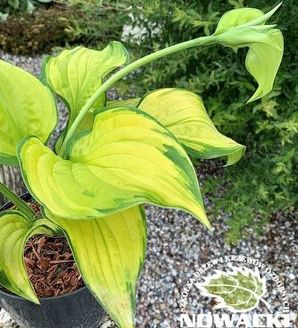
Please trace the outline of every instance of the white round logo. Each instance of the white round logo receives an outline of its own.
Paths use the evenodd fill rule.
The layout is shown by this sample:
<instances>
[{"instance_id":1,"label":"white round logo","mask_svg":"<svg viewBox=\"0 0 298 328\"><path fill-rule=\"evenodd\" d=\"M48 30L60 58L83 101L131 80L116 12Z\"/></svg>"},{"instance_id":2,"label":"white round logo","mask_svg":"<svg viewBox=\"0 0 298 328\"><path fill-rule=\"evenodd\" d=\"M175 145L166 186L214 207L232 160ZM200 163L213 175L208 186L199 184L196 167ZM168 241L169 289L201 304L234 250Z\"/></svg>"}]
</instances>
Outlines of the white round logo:
<instances>
[{"instance_id":1,"label":"white round logo","mask_svg":"<svg viewBox=\"0 0 298 328\"><path fill-rule=\"evenodd\" d=\"M178 320L179 327L200 328L225 328L242 327L261 328L274 327L278 328L287 327L295 327L296 315L290 312L288 296L282 283L279 276L268 266L256 259L242 255L232 255L210 260L197 270L181 291L180 306L180 316ZM203 311L193 312L193 307L189 306L194 303L193 300L195 294L198 299L201 297L209 297L213 304L212 311ZM277 310L266 300L271 292L268 288L267 280L273 281L276 292L279 293L280 306ZM193 289L197 289L194 294Z\"/></svg>"}]
</instances>

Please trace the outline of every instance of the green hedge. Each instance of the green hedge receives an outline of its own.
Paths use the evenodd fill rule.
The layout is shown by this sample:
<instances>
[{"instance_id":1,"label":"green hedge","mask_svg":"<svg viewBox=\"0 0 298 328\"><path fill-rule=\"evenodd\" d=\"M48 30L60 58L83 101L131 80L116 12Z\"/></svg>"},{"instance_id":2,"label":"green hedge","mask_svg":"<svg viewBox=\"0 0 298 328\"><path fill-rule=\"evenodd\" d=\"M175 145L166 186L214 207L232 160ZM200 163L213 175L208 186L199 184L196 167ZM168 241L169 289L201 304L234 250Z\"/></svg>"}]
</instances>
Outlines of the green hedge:
<instances>
[{"instance_id":1,"label":"green hedge","mask_svg":"<svg viewBox=\"0 0 298 328\"><path fill-rule=\"evenodd\" d=\"M225 185L225 191L215 198L216 210L224 209L229 214L227 240L232 243L236 243L238 239L245 236L247 227L252 227L259 233L274 211L292 211L297 198L294 188L298 175L294 173L295 163L295 141L297 145L297 67L295 61L296 42L295 27L298 14L296 1L290 0L285 2L273 19L282 30L285 38L285 55L274 88L270 95L260 101L247 105L245 103L256 88L256 84L244 67L245 49L241 49L236 55L230 48L214 47L197 48L161 60L151 65L135 78L134 92L140 94L156 88L176 86L189 89L201 95L215 124L222 132L247 146L247 153L243 160L234 167L226 168L222 176L214 182L211 177L205 184L205 190L213 196L221 185ZM136 8L136 24L143 27L146 32L140 45L130 41L131 51L138 57L157 49L202 35L212 33L220 16L226 11L243 5L257 8L267 11L275 5L275 1L240 1L179 0L171 1L154 0L152 1L142 1L143 7L140 13ZM157 26L159 33L152 33ZM124 93L132 90L127 90L123 89Z\"/></svg>"}]
</instances>

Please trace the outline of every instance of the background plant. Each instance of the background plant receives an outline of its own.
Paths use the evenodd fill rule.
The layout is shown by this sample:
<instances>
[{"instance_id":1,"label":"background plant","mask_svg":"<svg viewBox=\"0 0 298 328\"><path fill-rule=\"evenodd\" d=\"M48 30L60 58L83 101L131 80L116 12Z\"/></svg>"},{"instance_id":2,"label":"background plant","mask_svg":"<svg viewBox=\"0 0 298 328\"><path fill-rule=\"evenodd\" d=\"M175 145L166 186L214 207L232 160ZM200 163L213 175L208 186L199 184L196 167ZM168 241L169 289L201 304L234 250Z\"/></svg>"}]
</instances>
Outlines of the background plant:
<instances>
[{"instance_id":1,"label":"background plant","mask_svg":"<svg viewBox=\"0 0 298 328\"><path fill-rule=\"evenodd\" d=\"M104 47L110 40L115 40L120 39L122 31L122 26L130 20L125 4L121 4L106 2L100 3L80 1L56 1L50 5L44 6L40 6L36 10L11 12L11 15L4 21L0 23L0 46L3 51L15 54L20 54L31 55L39 53L46 53L51 52L53 48L66 47L74 46L79 44L99 49Z\"/></svg>"},{"instance_id":2,"label":"background plant","mask_svg":"<svg viewBox=\"0 0 298 328\"><path fill-rule=\"evenodd\" d=\"M55 1L51 0L2 0L0 4L0 20L5 20L9 15L18 13L23 12L31 12L38 6L51 4Z\"/></svg>"},{"instance_id":3,"label":"background plant","mask_svg":"<svg viewBox=\"0 0 298 328\"><path fill-rule=\"evenodd\" d=\"M128 89L123 86L123 94L129 91L137 95L148 89L176 86L188 89L201 95L205 102L208 112L216 126L228 136L232 136L241 143L247 146L247 153L238 166L225 169L216 181L209 179L204 186L204 191L213 194L224 185L224 193L218 193L223 197L215 199L214 215L224 207L230 216L228 221L229 231L226 236L228 242L236 243L239 238L245 236L245 227L254 227L255 232L261 232L273 213L280 210L293 211L297 198L294 187L297 182L295 147L297 143L297 63L295 35L296 18L298 14L296 1L283 2L282 10L274 17L275 22L280 21L285 40L285 53L278 77L271 94L256 103L245 105L250 96L255 84L243 66L245 58L245 50L241 49L235 52L227 48L219 47L195 49L174 55L166 59L162 59L143 69L136 78L140 77L135 84ZM213 32L221 12L244 6L256 7L261 4L257 1L194 1L180 0L170 1L154 0L138 2L142 9L135 8L134 25L138 27L143 37L128 37L127 41L136 56L156 50L166 44L170 45L203 34L209 35ZM273 5L274 1L263 1L261 10L265 11Z\"/></svg>"}]
</instances>

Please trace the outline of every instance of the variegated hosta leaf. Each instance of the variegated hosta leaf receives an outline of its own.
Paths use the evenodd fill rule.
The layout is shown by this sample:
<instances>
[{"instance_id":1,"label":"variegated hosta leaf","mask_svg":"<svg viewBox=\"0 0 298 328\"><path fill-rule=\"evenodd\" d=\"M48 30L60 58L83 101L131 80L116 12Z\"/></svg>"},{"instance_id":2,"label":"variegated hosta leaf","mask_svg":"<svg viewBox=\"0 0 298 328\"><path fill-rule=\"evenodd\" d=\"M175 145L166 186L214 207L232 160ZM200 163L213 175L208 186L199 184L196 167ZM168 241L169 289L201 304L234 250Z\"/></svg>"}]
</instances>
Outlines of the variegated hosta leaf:
<instances>
[{"instance_id":1,"label":"variegated hosta leaf","mask_svg":"<svg viewBox=\"0 0 298 328\"><path fill-rule=\"evenodd\" d=\"M35 197L51 212L56 216L72 219L88 219L106 216L135 205L147 202L161 206L181 208L191 213L207 225L209 225L204 209L195 171L187 154L170 132L144 112L130 109L111 109L97 113L92 130L86 133L80 138L75 138L67 145L68 159L66 160L56 155L36 138L30 138L20 147L19 156L23 175L27 186Z\"/></svg>"},{"instance_id":2,"label":"variegated hosta leaf","mask_svg":"<svg viewBox=\"0 0 298 328\"><path fill-rule=\"evenodd\" d=\"M16 294L35 303L39 303L38 299L27 275L23 258L24 249L26 241L32 236L36 234L52 234L52 230L48 227L53 227L53 223L44 219L32 222L20 212L15 210L6 211L0 212L0 284L7 289Z\"/></svg>"},{"instance_id":3,"label":"variegated hosta leaf","mask_svg":"<svg viewBox=\"0 0 298 328\"><path fill-rule=\"evenodd\" d=\"M277 10L280 4L270 12L266 14L257 9L251 8L241 8L232 10L224 14L220 20L214 35L218 43L234 48L249 47L245 64L248 71L255 79L258 84L258 88L248 102L261 98L269 93L272 89L274 81L276 75L282 59L284 43L281 31L277 29L273 29L274 25L262 25Z\"/></svg>"},{"instance_id":4,"label":"variegated hosta leaf","mask_svg":"<svg viewBox=\"0 0 298 328\"><path fill-rule=\"evenodd\" d=\"M106 104L106 108L110 109L113 108L118 108L122 107L129 108L136 108L140 100L140 98L131 98L133 99L119 100L115 100L107 101ZM86 114L78 127L75 132L76 135L82 133L82 131L88 130L93 127L94 116L94 112L91 111ZM64 138L64 134L65 133L61 134L57 141L55 145L55 149L58 154L58 152L61 146L61 144Z\"/></svg>"},{"instance_id":5,"label":"variegated hosta leaf","mask_svg":"<svg viewBox=\"0 0 298 328\"><path fill-rule=\"evenodd\" d=\"M118 100L113 100L107 101L106 107L110 109L111 108L121 108L125 107L125 108L129 107L130 108L137 108L138 105L141 99L139 98L130 98L132 99Z\"/></svg>"},{"instance_id":6,"label":"variegated hosta leaf","mask_svg":"<svg viewBox=\"0 0 298 328\"><path fill-rule=\"evenodd\" d=\"M258 83L258 88L253 95L249 100L250 102L263 97L269 93L272 89L275 77L277 73L282 59L283 53L283 49L284 45L283 38L281 31L277 29L274 29L268 32L267 32L264 38L264 42L260 43L252 43L249 48L246 58L245 64L248 71L256 80Z\"/></svg>"},{"instance_id":7,"label":"variegated hosta leaf","mask_svg":"<svg viewBox=\"0 0 298 328\"><path fill-rule=\"evenodd\" d=\"M161 89L148 94L141 101L138 107L151 115L155 118L163 125L169 129L192 156L207 159L228 156L227 166L238 162L246 150L244 146L223 135L218 131L209 117L202 101L200 97L193 93L182 89Z\"/></svg>"},{"instance_id":8,"label":"variegated hosta leaf","mask_svg":"<svg viewBox=\"0 0 298 328\"><path fill-rule=\"evenodd\" d=\"M72 124L77 115L88 100L103 82L103 79L114 69L125 64L128 59L128 54L123 45L119 42L114 41L109 43L107 47L100 51L88 49L84 47L77 47L71 50L65 50L55 57L48 57L43 67L43 75L52 90L60 96L67 103L70 114L68 125ZM103 94L94 105L93 108L101 107L105 105L105 94Z\"/></svg>"},{"instance_id":9,"label":"variegated hosta leaf","mask_svg":"<svg viewBox=\"0 0 298 328\"><path fill-rule=\"evenodd\" d=\"M139 205L113 215L91 220L77 220L52 218L52 220L64 230L73 251L75 259L85 283L97 299L121 328L130 328L134 327L134 315L136 299L136 283L145 258L146 244L146 224L143 210Z\"/></svg>"},{"instance_id":10,"label":"variegated hosta leaf","mask_svg":"<svg viewBox=\"0 0 298 328\"><path fill-rule=\"evenodd\" d=\"M131 108L135 109L140 101L140 98L131 98L133 99L119 100L115 100L107 101L106 104L106 108L108 109L124 107L127 108ZM76 130L74 135L80 134L87 130L91 129L93 125L95 115L94 112L88 112L84 117L80 124ZM59 150L62 141L64 136L62 135L60 136L63 138L59 138L57 143L56 144L56 150Z\"/></svg>"},{"instance_id":11,"label":"variegated hosta leaf","mask_svg":"<svg viewBox=\"0 0 298 328\"><path fill-rule=\"evenodd\" d=\"M56 107L54 100L49 89L45 86L35 77L22 69L0 60L0 153L0 164L18 164L16 152L18 143L22 138L32 135L37 136L42 142L46 142L56 125L58 119Z\"/></svg>"}]
</instances>

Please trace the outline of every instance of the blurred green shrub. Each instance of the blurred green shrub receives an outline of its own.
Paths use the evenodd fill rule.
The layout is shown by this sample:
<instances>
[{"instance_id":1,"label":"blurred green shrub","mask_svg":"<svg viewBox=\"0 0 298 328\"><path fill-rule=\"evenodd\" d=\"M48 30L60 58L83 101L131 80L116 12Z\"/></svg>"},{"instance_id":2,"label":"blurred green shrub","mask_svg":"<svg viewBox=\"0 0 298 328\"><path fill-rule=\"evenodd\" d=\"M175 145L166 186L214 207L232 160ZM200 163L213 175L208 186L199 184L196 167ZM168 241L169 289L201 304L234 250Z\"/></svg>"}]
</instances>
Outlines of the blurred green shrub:
<instances>
[{"instance_id":1,"label":"blurred green shrub","mask_svg":"<svg viewBox=\"0 0 298 328\"><path fill-rule=\"evenodd\" d=\"M155 88L176 86L189 89L201 95L214 122L221 131L235 140L247 146L247 154L241 162L234 167L226 168L217 183L205 181L205 192L215 193L221 185L225 185L223 198L215 197L215 213L224 207L230 216L227 222L229 230L226 236L228 242L234 243L246 234L246 227L254 227L255 232L261 232L272 213L279 210L292 211L297 198L294 187L297 182L297 172L294 171L297 160L295 156L295 146L298 128L297 117L297 76L295 32L296 21L298 16L297 4L295 0L285 1L276 17L285 37L285 54L274 89L270 95L260 101L244 105L255 89L255 83L244 67L244 52L236 55L231 49L220 47L202 47L169 57L156 62L134 77L135 84L133 91L131 86L126 90L123 86L123 92L133 92L139 95ZM213 32L220 16L226 11L238 7L247 6L254 7L267 11L275 5L276 1L244 1L176 0L170 1L153 0L139 2L140 11L136 5L134 24L139 27L142 38L141 43L131 37L127 40L133 52L137 57L166 46Z\"/></svg>"},{"instance_id":2,"label":"blurred green shrub","mask_svg":"<svg viewBox=\"0 0 298 328\"><path fill-rule=\"evenodd\" d=\"M125 2L96 0L68 0L68 8L71 8L78 13L71 21L71 26L68 30L70 44L80 44L91 47L100 48L104 47L110 40L120 40L122 31L122 26L130 21L128 14L127 7L131 4L129 0Z\"/></svg>"},{"instance_id":3,"label":"blurred green shrub","mask_svg":"<svg viewBox=\"0 0 298 328\"><path fill-rule=\"evenodd\" d=\"M72 46L80 44L92 47L104 47L108 41L115 39L120 39L122 28L123 20L127 21L127 15L125 10L121 6L105 3L101 5L85 1L79 1L76 3L68 1L55 1L55 5L53 5L48 8L40 8L30 13L21 13L9 16L6 21L0 22L0 48L5 51L16 54L20 54L31 55L35 53L47 53L54 47L63 47Z\"/></svg>"},{"instance_id":4,"label":"blurred green shrub","mask_svg":"<svg viewBox=\"0 0 298 328\"><path fill-rule=\"evenodd\" d=\"M49 4L53 3L53 0L1 0L0 5L0 20L5 20L9 15L14 14L21 12L32 12L35 8L37 6L42 5Z\"/></svg>"},{"instance_id":5,"label":"blurred green shrub","mask_svg":"<svg viewBox=\"0 0 298 328\"><path fill-rule=\"evenodd\" d=\"M41 9L37 10L32 13L25 13L21 15L13 15L8 17L8 19L0 24L0 48L6 52L9 52L15 54L21 54L30 55L34 53L46 52L50 51L53 46L64 46L69 38L69 36L67 32L71 25L72 18L77 15L74 11L62 7L58 8Z\"/></svg>"}]
</instances>

